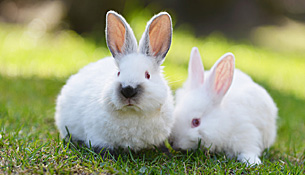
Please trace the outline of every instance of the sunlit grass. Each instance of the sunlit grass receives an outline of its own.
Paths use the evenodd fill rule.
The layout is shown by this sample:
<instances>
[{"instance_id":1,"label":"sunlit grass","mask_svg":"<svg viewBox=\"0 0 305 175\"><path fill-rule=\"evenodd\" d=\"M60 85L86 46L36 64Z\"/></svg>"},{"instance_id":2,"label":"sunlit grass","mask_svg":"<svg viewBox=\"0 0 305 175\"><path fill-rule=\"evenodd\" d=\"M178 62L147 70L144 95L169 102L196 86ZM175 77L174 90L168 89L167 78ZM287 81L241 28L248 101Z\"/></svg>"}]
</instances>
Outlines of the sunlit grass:
<instances>
[{"instance_id":1,"label":"sunlit grass","mask_svg":"<svg viewBox=\"0 0 305 175\"><path fill-rule=\"evenodd\" d=\"M0 71L2 75L28 77L35 76L43 78L44 77L66 77L72 73L74 73L81 67L88 63L109 55L106 48L97 46L93 43L87 41L72 31L62 31L55 34L47 34L40 36L36 36L30 29L13 26L1 25L0 36Z\"/></svg>"},{"instance_id":2,"label":"sunlit grass","mask_svg":"<svg viewBox=\"0 0 305 175\"><path fill-rule=\"evenodd\" d=\"M0 24L0 174L8 172L19 173L48 173L55 174L66 173L97 172L120 173L163 173L167 174L178 173L199 173L203 171L208 174L215 173L232 173L236 174L249 173L275 173L280 171L285 174L289 172L293 174L304 173L305 117L305 51L292 52L289 47L281 51L254 45L248 41L232 41L217 32L203 38L197 38L190 32L179 28L175 29L171 48L164 63L166 76L173 90L180 87L187 77L188 62L191 48L195 46L199 48L205 69L209 69L221 55L227 52L232 52L236 58L236 67L251 75L253 79L267 89L278 105L280 117L278 121L278 137L276 142L270 150L266 150L263 156L263 165L259 167L249 167L228 158L221 154L213 154L201 151L185 153L164 154L157 151L148 151L137 154L131 153L126 153L114 159L110 158L105 160L87 149L74 150L66 148L59 137L58 132L54 124L54 110L56 97L67 78L88 63L110 55L110 53L106 47L97 44L88 38L84 38L72 31L62 31L51 34L45 34L37 33L26 27L4 24ZM148 19L140 18L131 15L130 25L134 30L137 38L140 39ZM143 11L141 16L152 16L147 12Z\"/></svg>"},{"instance_id":3,"label":"sunlit grass","mask_svg":"<svg viewBox=\"0 0 305 175\"><path fill-rule=\"evenodd\" d=\"M251 37L254 41L256 43L260 45L281 53L284 52L296 53L298 54L299 53L304 55L305 45L305 24L300 22L291 20L292 19L284 18L286 19L282 19L281 26L276 26L272 25L259 27L255 30L252 32L252 36Z\"/></svg>"}]
</instances>

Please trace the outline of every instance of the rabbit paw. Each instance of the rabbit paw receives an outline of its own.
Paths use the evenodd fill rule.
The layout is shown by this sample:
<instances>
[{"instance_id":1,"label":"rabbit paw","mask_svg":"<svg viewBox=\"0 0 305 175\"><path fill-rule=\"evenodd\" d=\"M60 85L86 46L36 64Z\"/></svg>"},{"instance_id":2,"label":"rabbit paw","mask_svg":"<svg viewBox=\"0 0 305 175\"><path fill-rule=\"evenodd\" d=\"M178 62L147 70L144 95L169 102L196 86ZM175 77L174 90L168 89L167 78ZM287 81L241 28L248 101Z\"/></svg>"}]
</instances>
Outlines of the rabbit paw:
<instances>
[{"instance_id":1,"label":"rabbit paw","mask_svg":"<svg viewBox=\"0 0 305 175\"><path fill-rule=\"evenodd\" d=\"M261 160L259 159L258 155L251 153L242 153L238 156L238 160L244 163L248 166L252 166L261 164Z\"/></svg>"}]
</instances>

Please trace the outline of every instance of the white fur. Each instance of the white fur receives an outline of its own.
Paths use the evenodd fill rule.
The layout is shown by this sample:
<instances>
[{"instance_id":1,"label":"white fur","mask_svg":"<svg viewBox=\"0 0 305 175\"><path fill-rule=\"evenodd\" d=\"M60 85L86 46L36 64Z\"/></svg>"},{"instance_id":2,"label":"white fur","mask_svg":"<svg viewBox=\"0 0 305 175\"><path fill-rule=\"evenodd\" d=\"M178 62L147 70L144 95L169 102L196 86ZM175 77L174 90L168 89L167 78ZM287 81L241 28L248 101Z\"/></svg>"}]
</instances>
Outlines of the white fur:
<instances>
[{"instance_id":1,"label":"white fur","mask_svg":"<svg viewBox=\"0 0 305 175\"><path fill-rule=\"evenodd\" d=\"M264 149L270 147L273 143L276 137L276 128L277 108L271 97L264 88L252 81L250 77L238 69L235 69L232 84L228 91L219 102L215 101L211 87L211 74L216 65L226 56L232 56L234 62L234 56L229 53L220 58L219 60L210 71L200 72L200 69L198 69L196 76L200 75L204 78L204 82L199 85L195 88L190 87L194 78L190 77L192 74L189 69L189 77L183 88L178 90L176 94L177 104L174 111L175 123L172 131L171 138L175 148L186 149L193 149L197 148L199 139L201 139L201 146L209 149L213 152L225 152L229 157L236 156L239 160L248 164L261 164L259 157ZM199 118L201 122L198 127L191 127L192 118ZM198 52L197 48L194 48L192 52Z\"/></svg>"},{"instance_id":2,"label":"white fur","mask_svg":"<svg viewBox=\"0 0 305 175\"><path fill-rule=\"evenodd\" d=\"M136 151L145 148L150 148L154 145L159 146L169 135L174 122L172 115L173 109L173 98L169 87L163 76L162 71L157 59L144 53L133 52L129 49L127 53L119 53L118 50L112 50L114 57L108 57L88 65L83 68L76 74L71 76L58 97L57 102L55 119L62 138L67 136L66 126L73 140L80 140L85 142L87 146L99 147L103 147L111 149L120 147L123 148L130 148ZM138 97L129 99L134 106L128 106L128 100L122 96L119 90L120 85L134 87L140 84L143 88ZM131 44L135 44L134 35L125 20L119 15L111 11L110 13L117 15L127 27L128 33L124 46L126 48L134 48L127 45ZM144 77L147 70L150 74L150 80ZM118 77L118 71L120 71L120 75ZM144 40L149 38L141 38ZM158 17L157 14L154 18Z\"/></svg>"}]
</instances>

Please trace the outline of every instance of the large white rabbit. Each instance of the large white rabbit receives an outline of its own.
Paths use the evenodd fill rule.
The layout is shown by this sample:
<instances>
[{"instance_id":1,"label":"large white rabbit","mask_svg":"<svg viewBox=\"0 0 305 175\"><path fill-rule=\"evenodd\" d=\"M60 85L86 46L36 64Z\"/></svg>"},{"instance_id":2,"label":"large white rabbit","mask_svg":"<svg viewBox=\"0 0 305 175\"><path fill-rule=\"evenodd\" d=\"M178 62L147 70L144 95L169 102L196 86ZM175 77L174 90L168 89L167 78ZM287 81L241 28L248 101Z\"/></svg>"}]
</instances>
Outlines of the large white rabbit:
<instances>
[{"instance_id":1,"label":"large white rabbit","mask_svg":"<svg viewBox=\"0 0 305 175\"><path fill-rule=\"evenodd\" d=\"M177 90L177 103L174 111L175 123L170 137L174 148L187 149L193 149L197 148L200 140L202 147L207 148L213 152L224 152L230 157L237 156L237 159L248 164L261 164L259 157L264 149L270 147L274 142L276 135L276 130L277 108L272 99L264 88L252 81L250 77L234 67L234 55L230 53L223 55L215 64L210 71L204 71L200 55L198 49L194 47L192 50L188 70L188 78L182 89Z\"/></svg>"},{"instance_id":2,"label":"large white rabbit","mask_svg":"<svg viewBox=\"0 0 305 175\"><path fill-rule=\"evenodd\" d=\"M124 149L129 148L135 151L144 148L150 148L154 146L159 146L169 135L174 122L172 114L174 109L172 93L167 83L163 77L161 65L170 47L172 35L172 27L170 15L166 12L162 12L154 16L148 23L139 45L139 49L137 49L137 42L132 30L122 16L113 11L109 11L106 16L106 39L108 47L113 57L108 57L88 65L83 68L76 74L71 76L58 97L55 116L56 124L60 132L61 137L66 137L68 129L73 141L83 141L87 146L91 146L97 148L106 148L111 150L119 147Z\"/></svg>"}]
</instances>

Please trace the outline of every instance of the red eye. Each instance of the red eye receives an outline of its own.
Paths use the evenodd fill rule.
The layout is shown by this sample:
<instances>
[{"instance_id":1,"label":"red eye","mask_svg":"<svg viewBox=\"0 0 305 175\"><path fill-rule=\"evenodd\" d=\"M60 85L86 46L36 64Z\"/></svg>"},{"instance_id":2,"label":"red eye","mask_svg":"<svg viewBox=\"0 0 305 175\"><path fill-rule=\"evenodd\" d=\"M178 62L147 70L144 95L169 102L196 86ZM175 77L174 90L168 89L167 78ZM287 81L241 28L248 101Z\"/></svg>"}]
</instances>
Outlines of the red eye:
<instances>
[{"instance_id":1,"label":"red eye","mask_svg":"<svg viewBox=\"0 0 305 175\"><path fill-rule=\"evenodd\" d=\"M148 71L145 72L145 77L146 79L150 79L150 73L149 75Z\"/></svg>"},{"instance_id":2,"label":"red eye","mask_svg":"<svg viewBox=\"0 0 305 175\"><path fill-rule=\"evenodd\" d=\"M192 128L197 127L200 125L200 119L196 118L195 117L192 121Z\"/></svg>"},{"instance_id":3,"label":"red eye","mask_svg":"<svg viewBox=\"0 0 305 175\"><path fill-rule=\"evenodd\" d=\"M118 77L120 74L120 72L118 72L117 75Z\"/></svg>"}]
</instances>

